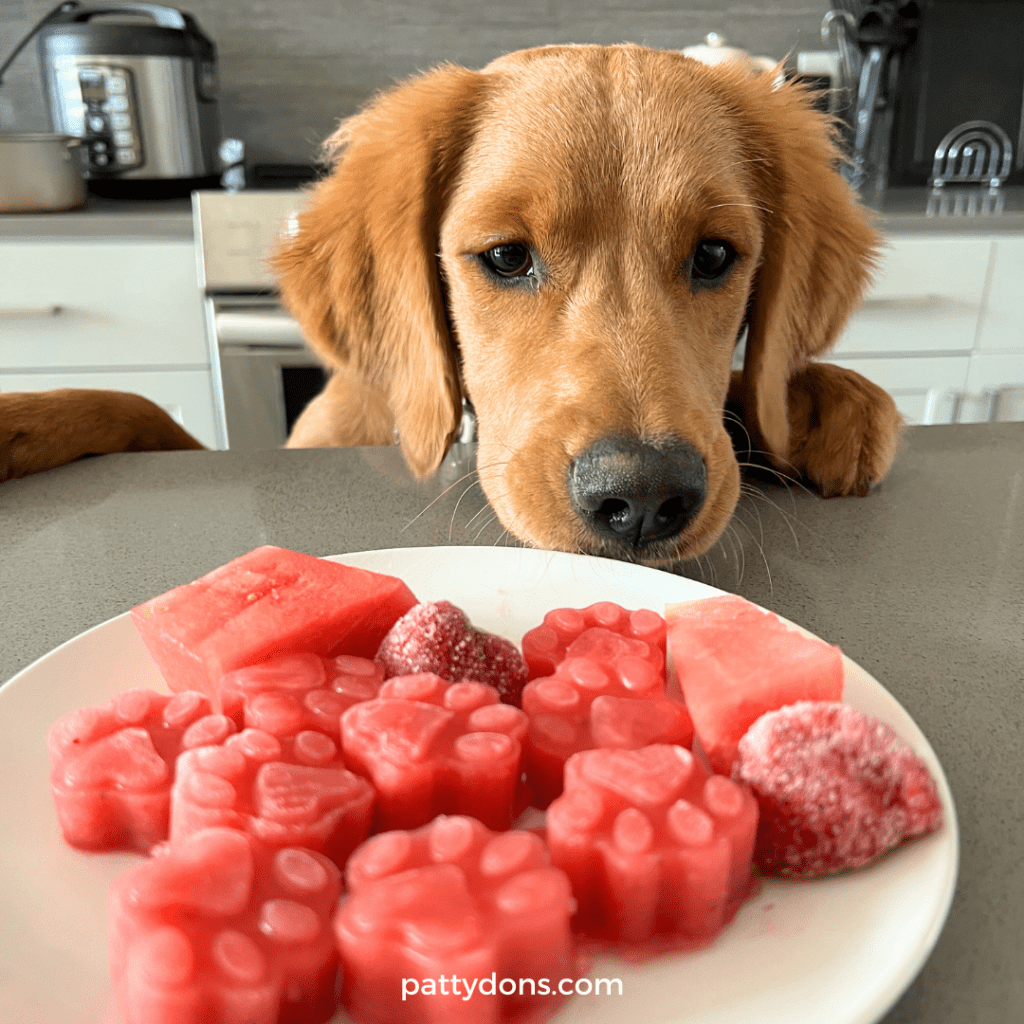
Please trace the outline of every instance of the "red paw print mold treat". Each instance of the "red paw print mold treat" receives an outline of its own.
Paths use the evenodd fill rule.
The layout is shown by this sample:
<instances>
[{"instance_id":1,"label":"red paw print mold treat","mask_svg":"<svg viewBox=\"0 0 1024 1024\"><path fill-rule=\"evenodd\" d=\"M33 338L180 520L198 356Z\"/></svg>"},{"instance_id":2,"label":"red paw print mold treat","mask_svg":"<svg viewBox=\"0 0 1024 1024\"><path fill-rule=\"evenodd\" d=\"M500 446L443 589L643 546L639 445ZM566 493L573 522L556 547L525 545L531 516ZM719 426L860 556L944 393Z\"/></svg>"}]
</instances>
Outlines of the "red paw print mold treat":
<instances>
[{"instance_id":1,"label":"red paw print mold treat","mask_svg":"<svg viewBox=\"0 0 1024 1024\"><path fill-rule=\"evenodd\" d=\"M206 828L220 826L241 829L269 847L300 846L323 852L340 866L370 832L374 794L369 782L346 769L337 744L321 732L303 731L292 739L281 739L256 729L246 729L221 745L187 751L178 761L176 781L172 791L170 838L175 843Z\"/></svg>"},{"instance_id":2,"label":"red paw print mold treat","mask_svg":"<svg viewBox=\"0 0 1024 1024\"><path fill-rule=\"evenodd\" d=\"M709 943L751 893L751 867L758 813L755 799L745 786L708 772L685 747L656 745L635 751L591 750L574 755L565 766L565 792L548 808L547 837L553 864L568 873L579 907L575 928L634 957Z\"/></svg>"},{"instance_id":3,"label":"red paw print mold treat","mask_svg":"<svg viewBox=\"0 0 1024 1024\"><path fill-rule=\"evenodd\" d=\"M210 700L196 692L183 692L172 697L145 689L135 689L120 694L102 706L81 708L59 719L50 729L47 742L51 764L50 787L64 840L77 848L91 850L148 852L153 845L167 839L170 795L177 756L184 749L222 742L236 728L225 716L211 714Z\"/></svg>"},{"instance_id":4,"label":"red paw print mold treat","mask_svg":"<svg viewBox=\"0 0 1024 1024\"><path fill-rule=\"evenodd\" d=\"M527 680L527 667L517 647L506 639L473 627L463 611L448 601L419 603L394 624L377 651L376 660L383 668L387 678L408 674L431 673L451 681L475 680L494 687L504 702L519 706L521 691Z\"/></svg>"},{"instance_id":5,"label":"red paw print mold treat","mask_svg":"<svg viewBox=\"0 0 1024 1024\"><path fill-rule=\"evenodd\" d=\"M340 871L325 856L303 849L264 850L243 833L230 829L210 829L182 841L159 846L151 858L114 881L109 900L108 929L112 980L127 1024L323 1024L335 1013L338 955L330 923L340 889Z\"/></svg>"},{"instance_id":6,"label":"red paw print mold treat","mask_svg":"<svg viewBox=\"0 0 1024 1024\"><path fill-rule=\"evenodd\" d=\"M222 708L240 727L255 728L280 736L294 736L302 730L321 731L340 742L340 715L355 703L376 697L384 677L383 668L369 659L348 655L327 659L312 654L294 654L271 658L261 664L227 673L219 683Z\"/></svg>"},{"instance_id":7,"label":"red paw print mold treat","mask_svg":"<svg viewBox=\"0 0 1024 1024\"><path fill-rule=\"evenodd\" d=\"M526 732L526 716L518 709L500 702L496 689L479 682L452 683L434 674L421 673L391 679L382 684L379 699L354 705L342 717L343 750L350 767L371 780L377 793L375 828L379 830L420 827L438 814L469 814L496 830L510 827L518 794L522 760L522 741Z\"/></svg>"},{"instance_id":8,"label":"red paw print mold treat","mask_svg":"<svg viewBox=\"0 0 1024 1024\"><path fill-rule=\"evenodd\" d=\"M566 656L569 647L587 629L598 628L616 633L628 639L644 641L650 647L652 663L664 673L666 641L666 628L664 619L655 612L643 609L631 612L614 602L599 602L582 609L562 608L549 611L545 616L541 625L525 633L522 639L523 656L529 668L529 679L552 675Z\"/></svg>"},{"instance_id":9,"label":"red paw print mold treat","mask_svg":"<svg viewBox=\"0 0 1024 1024\"><path fill-rule=\"evenodd\" d=\"M829 875L868 864L906 838L933 831L941 825L942 809L936 786L925 764L888 726L839 702L800 702L761 716L740 741L735 776L751 786L761 807L761 819L757 842L757 858L766 870L786 875L812 877Z\"/></svg>"},{"instance_id":10,"label":"red paw print mold treat","mask_svg":"<svg viewBox=\"0 0 1024 1024\"><path fill-rule=\"evenodd\" d=\"M532 680L523 691L523 708L530 720L524 751L524 766L533 803L542 809L562 791L562 774L566 760L575 752L600 747L634 749L657 743L689 745L694 731L686 707L665 695L664 649L598 626L585 629L569 646L553 675Z\"/></svg>"},{"instance_id":11,"label":"red paw print mold treat","mask_svg":"<svg viewBox=\"0 0 1024 1024\"><path fill-rule=\"evenodd\" d=\"M544 1020L566 997L520 986L519 979L551 979L552 989L563 978L578 978L582 967L569 926L575 903L565 873L551 866L542 840L532 832L514 831L495 834L470 817L440 817L417 831L388 832L371 839L354 854L347 867L349 892L334 920L343 967L342 1004L357 1024L508 1024Z\"/></svg>"}]
</instances>

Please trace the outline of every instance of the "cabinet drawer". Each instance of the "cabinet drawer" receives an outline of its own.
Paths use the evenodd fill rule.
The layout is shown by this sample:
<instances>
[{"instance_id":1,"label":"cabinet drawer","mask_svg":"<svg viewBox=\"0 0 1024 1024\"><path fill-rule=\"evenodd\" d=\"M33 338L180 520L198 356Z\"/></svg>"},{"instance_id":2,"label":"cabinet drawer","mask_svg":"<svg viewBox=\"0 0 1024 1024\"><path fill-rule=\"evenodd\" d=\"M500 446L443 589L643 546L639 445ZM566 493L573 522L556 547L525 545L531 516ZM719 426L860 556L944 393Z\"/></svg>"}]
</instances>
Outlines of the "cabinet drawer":
<instances>
[{"instance_id":1,"label":"cabinet drawer","mask_svg":"<svg viewBox=\"0 0 1024 1024\"><path fill-rule=\"evenodd\" d=\"M978 348L982 350L1000 350L1024 353L1024 237L1007 237L996 240L994 263L989 296L982 320Z\"/></svg>"},{"instance_id":2,"label":"cabinet drawer","mask_svg":"<svg viewBox=\"0 0 1024 1024\"><path fill-rule=\"evenodd\" d=\"M936 424L953 422L968 373L969 356L958 357L925 357L859 359L828 358L827 361L858 372L890 393L908 424Z\"/></svg>"},{"instance_id":3,"label":"cabinet drawer","mask_svg":"<svg viewBox=\"0 0 1024 1024\"><path fill-rule=\"evenodd\" d=\"M58 369L62 371L91 367L123 367L185 364L197 368L209 365L194 249L191 240L150 242L70 241L18 241L0 243L0 369Z\"/></svg>"},{"instance_id":4,"label":"cabinet drawer","mask_svg":"<svg viewBox=\"0 0 1024 1024\"><path fill-rule=\"evenodd\" d=\"M917 236L889 236L875 280L862 305L831 352L843 356L879 353L949 352L968 353L975 344L993 245L991 238L972 238L961 235L932 234Z\"/></svg>"},{"instance_id":5,"label":"cabinet drawer","mask_svg":"<svg viewBox=\"0 0 1024 1024\"><path fill-rule=\"evenodd\" d=\"M201 370L169 371L97 372L67 373L0 373L0 391L40 391L61 388L89 388L125 391L142 395L159 405L205 446L212 448L224 447L219 438L211 373Z\"/></svg>"}]
</instances>

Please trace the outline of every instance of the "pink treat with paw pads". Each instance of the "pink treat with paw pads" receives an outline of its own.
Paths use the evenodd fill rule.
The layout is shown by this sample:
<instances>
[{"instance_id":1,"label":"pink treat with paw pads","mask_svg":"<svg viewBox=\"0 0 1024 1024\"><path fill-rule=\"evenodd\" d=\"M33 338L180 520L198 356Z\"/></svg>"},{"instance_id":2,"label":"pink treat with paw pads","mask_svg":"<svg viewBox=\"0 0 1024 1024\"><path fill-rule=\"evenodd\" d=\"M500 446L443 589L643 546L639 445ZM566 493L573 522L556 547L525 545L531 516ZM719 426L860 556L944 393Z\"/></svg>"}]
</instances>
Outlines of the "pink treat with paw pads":
<instances>
[{"instance_id":1,"label":"pink treat with paw pads","mask_svg":"<svg viewBox=\"0 0 1024 1024\"><path fill-rule=\"evenodd\" d=\"M123 692L101 706L80 708L62 717L50 729L47 742L51 764L50 787L64 840L79 849L148 852L153 845L167 838L171 786L179 752L192 747L220 743L236 730L233 722L224 716L211 714L211 702L201 693L187 691L171 696L144 689Z\"/></svg>"},{"instance_id":2,"label":"pink treat with paw pads","mask_svg":"<svg viewBox=\"0 0 1024 1024\"><path fill-rule=\"evenodd\" d=\"M365 779L347 770L337 744L321 732L305 731L290 739L281 739L259 730L246 729L218 747L205 747L189 751L179 759L177 777L172 793L170 836L175 843L203 829L220 826L241 829L269 847L301 846L324 853L341 867L353 849L369 835L374 797L373 788Z\"/></svg>"},{"instance_id":3,"label":"pink treat with paw pads","mask_svg":"<svg viewBox=\"0 0 1024 1024\"><path fill-rule=\"evenodd\" d=\"M508 829L518 795L526 717L521 710L500 702L496 689L479 682L452 683L430 672L388 679L381 688L379 699L354 705L342 716L342 737L345 756L352 769L372 780L377 796L375 830L420 827L438 814L470 814L492 829Z\"/></svg>"},{"instance_id":4,"label":"pink treat with paw pads","mask_svg":"<svg viewBox=\"0 0 1024 1024\"><path fill-rule=\"evenodd\" d=\"M408 674L431 673L450 681L474 680L494 686L502 701L519 707L522 688L527 680L527 667L517 647L506 639L474 627L463 611L448 601L419 603L396 622L380 644L376 658L388 678Z\"/></svg>"},{"instance_id":5,"label":"pink treat with paw pads","mask_svg":"<svg viewBox=\"0 0 1024 1024\"><path fill-rule=\"evenodd\" d=\"M566 997L555 992L497 991L500 979L550 979L552 990L560 979L579 977L581 969L570 926L574 903L566 874L550 865L543 841L533 833L518 831L493 833L471 817L440 817L417 831L388 832L372 838L353 855L346 869L349 891L334 920L343 967L342 1004L357 1024L513 1024L546 1019Z\"/></svg>"},{"instance_id":6,"label":"pink treat with paw pads","mask_svg":"<svg viewBox=\"0 0 1024 1024\"><path fill-rule=\"evenodd\" d=\"M641 957L669 950L709 943L751 893L751 866L758 816L757 803L746 786L708 772L685 747L654 745L638 750L590 750L573 755L565 766L565 792L548 808L547 837L553 863L569 875L579 907L574 926L592 938L616 946L626 955Z\"/></svg>"},{"instance_id":7,"label":"pink treat with paw pads","mask_svg":"<svg viewBox=\"0 0 1024 1024\"><path fill-rule=\"evenodd\" d=\"M765 869L782 874L809 877L829 875L868 864L908 837L934 831L942 822L942 809L934 780L922 760L883 723L839 702L800 702L760 716L739 743L739 758L733 774L751 786L762 810L756 852Z\"/></svg>"},{"instance_id":8,"label":"pink treat with paw pads","mask_svg":"<svg viewBox=\"0 0 1024 1024\"><path fill-rule=\"evenodd\" d=\"M686 707L665 694L664 648L602 627L587 627L567 648L553 675L532 680L523 691L523 708L530 720L524 751L524 766L533 803L543 808L562 791L562 775L566 760L577 751L601 747L634 749L656 743L691 744L693 729ZM664 642L664 622L659 633ZM652 623L651 632L659 636Z\"/></svg>"},{"instance_id":9,"label":"pink treat with paw pads","mask_svg":"<svg viewBox=\"0 0 1024 1024\"><path fill-rule=\"evenodd\" d=\"M222 677L219 686L223 711L235 720L239 727L256 728L280 737L293 736L304 730L321 731L340 742L340 715L355 703L376 697L384 677L383 669L370 659L347 655L329 658L307 653L278 656L260 664L231 672Z\"/></svg>"},{"instance_id":10,"label":"pink treat with paw pads","mask_svg":"<svg viewBox=\"0 0 1024 1024\"><path fill-rule=\"evenodd\" d=\"M567 650L586 630L597 628L616 633L627 639L638 640L647 644L650 650L648 656L654 666L664 674L666 639L665 620L655 612L644 609L632 612L613 602L599 602L582 609L560 608L547 612L541 625L526 632L522 639L523 656L528 666L530 679L552 675L567 655Z\"/></svg>"},{"instance_id":11,"label":"pink treat with paw pads","mask_svg":"<svg viewBox=\"0 0 1024 1024\"><path fill-rule=\"evenodd\" d=\"M116 879L110 891L108 920L111 974L126 1024L320 1024L335 1012L338 954L330 924L340 889L340 871L324 855L301 849L267 850L237 830L214 828L157 848L149 860Z\"/></svg>"}]
</instances>

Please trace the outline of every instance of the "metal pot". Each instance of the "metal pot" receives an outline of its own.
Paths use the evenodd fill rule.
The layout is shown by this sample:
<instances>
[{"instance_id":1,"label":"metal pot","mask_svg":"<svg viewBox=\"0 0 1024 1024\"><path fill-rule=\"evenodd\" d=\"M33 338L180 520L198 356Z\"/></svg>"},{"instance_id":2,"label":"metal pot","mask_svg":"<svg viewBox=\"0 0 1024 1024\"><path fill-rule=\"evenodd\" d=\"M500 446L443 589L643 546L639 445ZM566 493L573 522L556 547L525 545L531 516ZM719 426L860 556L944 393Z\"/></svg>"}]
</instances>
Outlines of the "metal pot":
<instances>
[{"instance_id":1,"label":"metal pot","mask_svg":"<svg viewBox=\"0 0 1024 1024\"><path fill-rule=\"evenodd\" d=\"M79 148L82 140L71 136L45 133L0 133L0 213L28 213L69 210L83 206L87 199Z\"/></svg>"}]
</instances>

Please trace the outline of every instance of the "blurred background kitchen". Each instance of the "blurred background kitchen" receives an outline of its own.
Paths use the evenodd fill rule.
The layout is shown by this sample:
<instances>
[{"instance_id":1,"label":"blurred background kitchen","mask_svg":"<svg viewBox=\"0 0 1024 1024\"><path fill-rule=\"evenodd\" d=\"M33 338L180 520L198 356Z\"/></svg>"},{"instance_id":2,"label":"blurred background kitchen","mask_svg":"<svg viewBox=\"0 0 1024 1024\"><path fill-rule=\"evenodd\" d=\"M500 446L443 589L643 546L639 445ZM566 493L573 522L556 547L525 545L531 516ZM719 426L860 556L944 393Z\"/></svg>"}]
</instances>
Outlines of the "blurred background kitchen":
<instances>
[{"instance_id":1,"label":"blurred background kitchen","mask_svg":"<svg viewBox=\"0 0 1024 1024\"><path fill-rule=\"evenodd\" d=\"M865 374L892 392L909 422L930 424L1024 418L1024 0L838 0L834 7L804 0L757 2L541 0L485 5L467 0L392 2L309 0L197 0L182 11L150 5L0 0L0 65L49 12L53 14L8 65L0 91L0 391L96 386L136 391L157 401L209 447L255 448L279 446L304 403L323 385L323 374L304 348L299 329L281 308L263 259L299 208L322 140L381 87L445 60L478 68L505 51L542 44L635 42L692 53L705 61L742 60L760 74L776 60L819 90L818 103L844 120L850 179L879 214L888 245L875 285L830 358Z\"/></svg>"}]
</instances>

